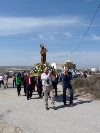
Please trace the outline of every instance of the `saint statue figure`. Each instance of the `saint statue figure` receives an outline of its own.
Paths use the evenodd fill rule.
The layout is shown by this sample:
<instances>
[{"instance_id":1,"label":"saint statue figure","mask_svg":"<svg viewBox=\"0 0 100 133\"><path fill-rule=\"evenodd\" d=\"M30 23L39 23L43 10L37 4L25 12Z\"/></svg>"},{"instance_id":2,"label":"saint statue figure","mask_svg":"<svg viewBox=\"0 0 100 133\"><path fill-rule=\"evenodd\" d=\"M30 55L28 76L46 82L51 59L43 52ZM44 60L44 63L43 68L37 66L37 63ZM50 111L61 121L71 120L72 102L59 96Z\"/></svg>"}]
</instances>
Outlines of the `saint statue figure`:
<instances>
[{"instance_id":1,"label":"saint statue figure","mask_svg":"<svg viewBox=\"0 0 100 133\"><path fill-rule=\"evenodd\" d=\"M46 52L48 51L44 46L43 44L40 45L41 49L40 53L41 55L41 63L44 64L46 63Z\"/></svg>"}]
</instances>

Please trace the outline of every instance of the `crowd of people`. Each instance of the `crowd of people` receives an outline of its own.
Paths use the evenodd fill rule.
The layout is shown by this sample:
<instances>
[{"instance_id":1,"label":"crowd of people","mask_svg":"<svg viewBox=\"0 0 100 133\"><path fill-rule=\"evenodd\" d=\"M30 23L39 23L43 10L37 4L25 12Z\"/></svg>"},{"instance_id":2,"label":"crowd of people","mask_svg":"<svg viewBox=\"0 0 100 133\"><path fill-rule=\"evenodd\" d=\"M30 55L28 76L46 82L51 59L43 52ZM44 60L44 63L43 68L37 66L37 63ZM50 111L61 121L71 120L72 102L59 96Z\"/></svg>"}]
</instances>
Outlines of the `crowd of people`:
<instances>
[{"instance_id":1,"label":"crowd of people","mask_svg":"<svg viewBox=\"0 0 100 133\"><path fill-rule=\"evenodd\" d=\"M56 75L52 75L52 71L50 71L46 68L45 68L43 73L38 77L32 77L30 76L30 72L26 72L22 74L21 73L15 74L14 74L12 78L13 78L13 88L17 87L17 93L19 97L21 94L21 88L23 85L24 91L24 93L27 99L28 100L32 99L32 93L35 91L37 91L40 98L44 97L44 101L46 110L49 110L48 101L48 97L50 97L52 106L52 109L56 110L55 103L55 98L57 95L57 86L59 82L62 82L62 86L63 94L62 101L65 107L66 105L67 107L66 100L66 90L69 89L70 95L69 102L70 106L75 106L75 104L73 102L73 96L74 94L72 86L70 81L71 81L73 73L75 73L75 71L71 72L67 66L62 74ZM0 87L1 89L1 84L3 84L5 89L8 87L8 78L9 78L6 73L3 77L2 73L0 76ZM78 72L77 70L78 74L81 74Z\"/></svg>"},{"instance_id":2,"label":"crowd of people","mask_svg":"<svg viewBox=\"0 0 100 133\"><path fill-rule=\"evenodd\" d=\"M13 75L13 86L14 88L16 84L18 95L19 96L20 95L21 87L22 84L24 88L25 97L26 96L27 96L27 100L31 99L32 95L33 92L36 91L36 87L37 89L37 91L39 95L39 97L43 97L41 96L46 97L44 96L43 87L42 79L39 75L39 77L30 77L30 72L26 72L26 73L23 74L25 75L21 75L19 72L17 76ZM57 96L57 91L58 77L55 77L54 81L52 81L53 88L55 89L55 96Z\"/></svg>"}]
</instances>

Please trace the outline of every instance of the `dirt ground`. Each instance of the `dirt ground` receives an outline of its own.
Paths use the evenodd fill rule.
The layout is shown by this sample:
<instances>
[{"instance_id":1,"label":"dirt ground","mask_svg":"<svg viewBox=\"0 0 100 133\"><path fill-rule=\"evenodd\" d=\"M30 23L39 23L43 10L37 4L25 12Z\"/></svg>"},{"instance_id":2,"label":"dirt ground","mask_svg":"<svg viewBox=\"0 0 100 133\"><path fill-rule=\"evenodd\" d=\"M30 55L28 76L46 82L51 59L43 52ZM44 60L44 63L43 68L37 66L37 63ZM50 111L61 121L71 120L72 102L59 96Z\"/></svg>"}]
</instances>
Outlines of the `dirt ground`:
<instances>
[{"instance_id":1,"label":"dirt ground","mask_svg":"<svg viewBox=\"0 0 100 133\"><path fill-rule=\"evenodd\" d=\"M0 133L23 133L20 128L16 127L13 126L3 122L0 122Z\"/></svg>"}]
</instances>

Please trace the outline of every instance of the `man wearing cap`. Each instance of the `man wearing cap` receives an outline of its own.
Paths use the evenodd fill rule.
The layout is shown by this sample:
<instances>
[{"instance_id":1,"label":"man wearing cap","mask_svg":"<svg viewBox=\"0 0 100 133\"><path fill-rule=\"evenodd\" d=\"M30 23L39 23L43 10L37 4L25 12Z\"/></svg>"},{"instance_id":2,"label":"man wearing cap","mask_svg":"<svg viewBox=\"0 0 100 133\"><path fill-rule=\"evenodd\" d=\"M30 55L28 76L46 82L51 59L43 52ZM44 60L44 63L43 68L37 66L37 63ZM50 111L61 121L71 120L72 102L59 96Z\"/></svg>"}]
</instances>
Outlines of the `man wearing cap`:
<instances>
[{"instance_id":1,"label":"man wearing cap","mask_svg":"<svg viewBox=\"0 0 100 133\"><path fill-rule=\"evenodd\" d=\"M55 99L54 92L52 84L52 81L56 80L55 79L54 75L53 77L51 70L48 74L48 69L46 68L45 67L44 72L45 73L41 74L41 78L43 87L44 97L44 101L46 109L47 110L49 110L48 105L48 94L50 91L51 99L52 109L56 110L55 103Z\"/></svg>"}]
</instances>

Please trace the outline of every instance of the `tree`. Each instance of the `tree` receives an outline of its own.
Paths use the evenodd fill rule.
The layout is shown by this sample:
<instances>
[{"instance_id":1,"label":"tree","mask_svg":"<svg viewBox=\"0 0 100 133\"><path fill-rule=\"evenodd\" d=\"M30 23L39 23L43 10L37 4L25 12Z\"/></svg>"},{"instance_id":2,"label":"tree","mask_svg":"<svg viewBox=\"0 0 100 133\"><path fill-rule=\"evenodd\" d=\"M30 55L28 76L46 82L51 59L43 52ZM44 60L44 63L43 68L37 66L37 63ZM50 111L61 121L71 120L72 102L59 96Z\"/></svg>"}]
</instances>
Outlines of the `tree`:
<instances>
[{"instance_id":1,"label":"tree","mask_svg":"<svg viewBox=\"0 0 100 133\"><path fill-rule=\"evenodd\" d=\"M76 68L76 64L75 64L72 62L66 62L66 64L64 64L64 66L69 68L70 69L75 69Z\"/></svg>"}]
</instances>

